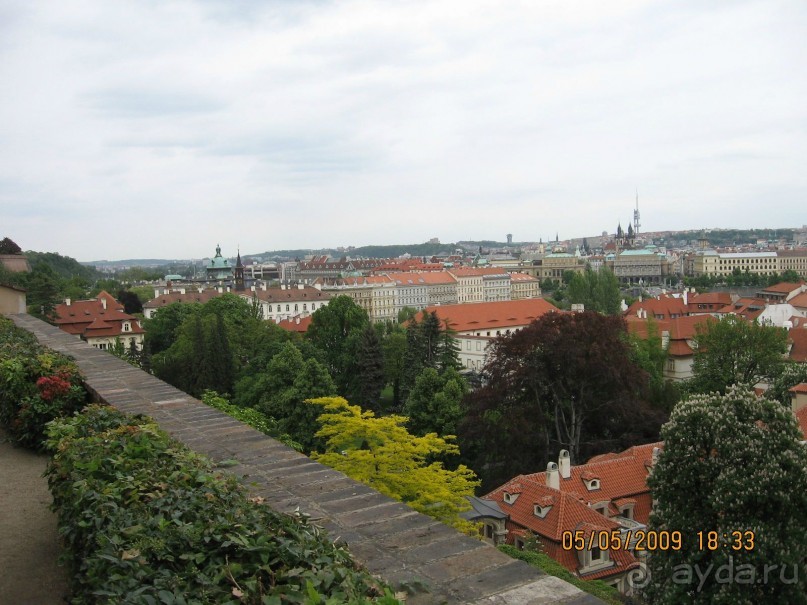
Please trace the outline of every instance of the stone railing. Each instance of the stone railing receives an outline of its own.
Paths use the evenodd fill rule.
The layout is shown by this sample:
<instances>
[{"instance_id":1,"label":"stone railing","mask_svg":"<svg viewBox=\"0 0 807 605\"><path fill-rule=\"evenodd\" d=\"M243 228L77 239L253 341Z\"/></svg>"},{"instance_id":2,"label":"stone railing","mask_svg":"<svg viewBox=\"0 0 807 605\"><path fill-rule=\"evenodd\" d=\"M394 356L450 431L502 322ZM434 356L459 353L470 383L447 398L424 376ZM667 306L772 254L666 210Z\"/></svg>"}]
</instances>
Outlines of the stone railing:
<instances>
[{"instance_id":1,"label":"stone railing","mask_svg":"<svg viewBox=\"0 0 807 605\"><path fill-rule=\"evenodd\" d=\"M238 464L225 470L240 478L254 496L260 496L274 509L289 513L299 510L328 531L333 539L345 543L357 561L392 585L408 591L407 604L471 603L505 605L548 604L601 604L598 599L561 580L507 556L491 546L468 537L333 470L318 463L112 355L31 316L11 314L12 321L33 333L43 345L72 356L82 371L88 391L98 401L111 405L124 412L144 414L153 418L165 431L194 450L216 461L237 460Z\"/></svg>"}]
</instances>

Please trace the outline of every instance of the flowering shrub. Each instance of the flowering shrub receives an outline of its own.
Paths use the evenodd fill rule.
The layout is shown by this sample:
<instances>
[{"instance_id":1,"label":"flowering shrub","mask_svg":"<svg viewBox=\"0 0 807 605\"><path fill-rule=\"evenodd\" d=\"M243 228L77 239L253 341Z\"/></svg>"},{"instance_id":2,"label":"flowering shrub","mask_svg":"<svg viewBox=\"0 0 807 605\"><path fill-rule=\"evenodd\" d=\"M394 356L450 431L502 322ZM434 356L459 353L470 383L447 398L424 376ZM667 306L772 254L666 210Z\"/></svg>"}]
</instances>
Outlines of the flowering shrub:
<instances>
[{"instance_id":1,"label":"flowering shrub","mask_svg":"<svg viewBox=\"0 0 807 605\"><path fill-rule=\"evenodd\" d=\"M47 473L72 576L73 603L77 605L109 603L220 603L241 604L398 603L387 587L356 566L346 550L333 544L302 517L290 517L276 512L247 496L235 479L216 472L208 461L172 440L147 418L126 416L106 406L92 405L76 416L50 423L48 447L55 453Z\"/></svg>"},{"instance_id":2,"label":"flowering shrub","mask_svg":"<svg viewBox=\"0 0 807 605\"><path fill-rule=\"evenodd\" d=\"M39 450L43 447L44 425L55 418L72 414L82 408L87 398L78 369L68 357L46 349L39 344L33 335L17 327L8 319L0 317L0 422L8 431L11 440L17 445Z\"/></svg>"}]
</instances>

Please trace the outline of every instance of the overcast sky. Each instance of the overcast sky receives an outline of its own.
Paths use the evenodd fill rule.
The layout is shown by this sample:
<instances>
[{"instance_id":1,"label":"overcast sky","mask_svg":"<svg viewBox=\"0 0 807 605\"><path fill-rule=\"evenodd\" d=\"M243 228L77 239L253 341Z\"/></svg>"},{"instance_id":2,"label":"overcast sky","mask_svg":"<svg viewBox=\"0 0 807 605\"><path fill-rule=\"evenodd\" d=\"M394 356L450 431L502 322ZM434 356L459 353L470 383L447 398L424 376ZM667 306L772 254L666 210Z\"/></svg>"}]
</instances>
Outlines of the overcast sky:
<instances>
[{"instance_id":1,"label":"overcast sky","mask_svg":"<svg viewBox=\"0 0 807 605\"><path fill-rule=\"evenodd\" d=\"M55 251L83 260L138 258L198 258L212 255L218 242L227 256L276 249L480 239L531 241L595 235L630 221L638 188L643 231L722 227L795 227L807 223L807 2L800 0L423 1L188 0L78 1L0 0L0 237L9 236L24 249Z\"/></svg>"}]
</instances>

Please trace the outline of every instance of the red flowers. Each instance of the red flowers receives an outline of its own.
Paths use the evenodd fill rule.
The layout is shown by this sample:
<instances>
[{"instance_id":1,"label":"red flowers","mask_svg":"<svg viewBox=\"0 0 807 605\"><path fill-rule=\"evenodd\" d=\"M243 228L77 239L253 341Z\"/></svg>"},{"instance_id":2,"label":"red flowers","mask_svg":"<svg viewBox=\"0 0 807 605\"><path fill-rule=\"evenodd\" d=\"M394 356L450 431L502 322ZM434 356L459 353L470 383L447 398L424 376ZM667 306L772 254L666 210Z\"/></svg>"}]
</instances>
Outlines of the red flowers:
<instances>
[{"instance_id":1,"label":"red flowers","mask_svg":"<svg viewBox=\"0 0 807 605\"><path fill-rule=\"evenodd\" d=\"M41 377L37 380L36 385L40 392L40 395L43 400L48 402L52 401L57 397L67 394L72 386L69 380L69 375L65 373L60 373L54 375Z\"/></svg>"}]
</instances>

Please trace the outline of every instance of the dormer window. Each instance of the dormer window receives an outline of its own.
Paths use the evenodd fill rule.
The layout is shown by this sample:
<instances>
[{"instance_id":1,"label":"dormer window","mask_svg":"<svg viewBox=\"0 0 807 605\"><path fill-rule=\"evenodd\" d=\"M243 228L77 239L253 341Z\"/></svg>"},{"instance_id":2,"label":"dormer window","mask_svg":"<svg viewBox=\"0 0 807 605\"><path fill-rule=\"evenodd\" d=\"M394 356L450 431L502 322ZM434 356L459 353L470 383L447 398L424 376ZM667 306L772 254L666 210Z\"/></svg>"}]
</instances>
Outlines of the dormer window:
<instances>
[{"instance_id":1,"label":"dormer window","mask_svg":"<svg viewBox=\"0 0 807 605\"><path fill-rule=\"evenodd\" d=\"M534 504L534 515L540 518L545 518L548 513L551 509L552 505L541 506L540 504Z\"/></svg>"},{"instance_id":2,"label":"dormer window","mask_svg":"<svg viewBox=\"0 0 807 605\"><path fill-rule=\"evenodd\" d=\"M511 504L515 503L518 498L520 494L516 493L504 492L503 497L505 503Z\"/></svg>"},{"instance_id":3,"label":"dormer window","mask_svg":"<svg viewBox=\"0 0 807 605\"><path fill-rule=\"evenodd\" d=\"M128 322L124 322L123 325L123 331L125 332L129 332L131 328L130 329L130 325Z\"/></svg>"},{"instance_id":4,"label":"dormer window","mask_svg":"<svg viewBox=\"0 0 807 605\"><path fill-rule=\"evenodd\" d=\"M592 491L600 489L600 480L596 478L593 478L589 480L584 480L587 490Z\"/></svg>"}]
</instances>

